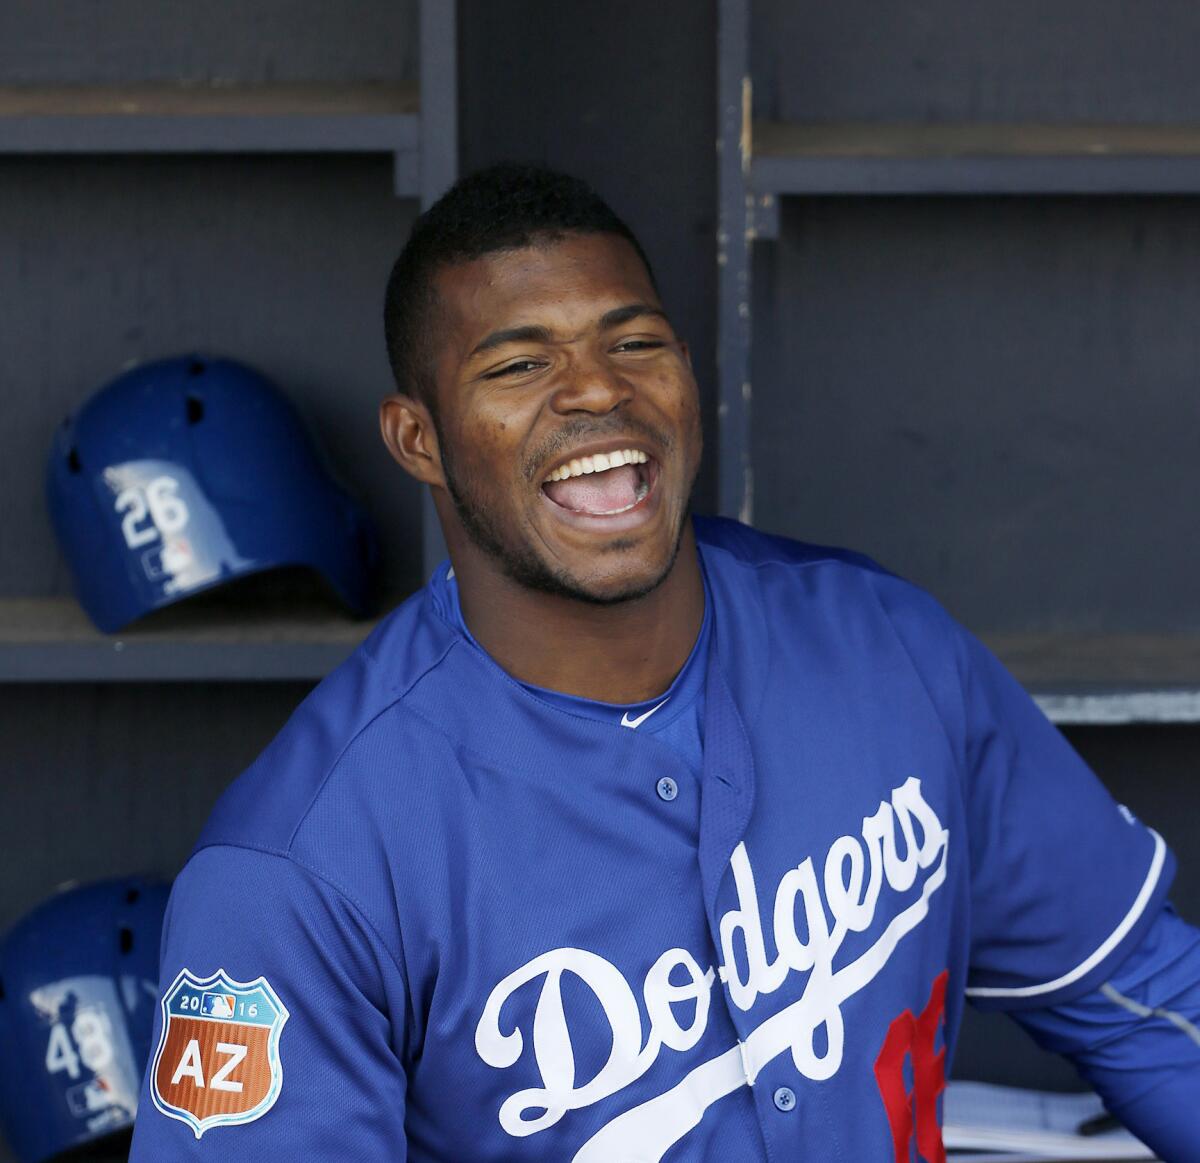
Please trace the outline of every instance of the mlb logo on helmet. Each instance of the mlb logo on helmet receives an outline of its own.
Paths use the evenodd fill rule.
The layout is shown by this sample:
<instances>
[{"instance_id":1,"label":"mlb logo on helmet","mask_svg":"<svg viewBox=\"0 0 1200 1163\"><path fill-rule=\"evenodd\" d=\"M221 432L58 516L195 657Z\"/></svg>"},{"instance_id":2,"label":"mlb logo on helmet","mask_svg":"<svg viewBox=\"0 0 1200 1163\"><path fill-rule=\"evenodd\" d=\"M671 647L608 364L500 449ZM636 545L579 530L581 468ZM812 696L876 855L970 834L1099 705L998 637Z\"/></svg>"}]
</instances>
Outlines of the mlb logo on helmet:
<instances>
[{"instance_id":1,"label":"mlb logo on helmet","mask_svg":"<svg viewBox=\"0 0 1200 1163\"><path fill-rule=\"evenodd\" d=\"M150 1091L154 1104L163 1114L189 1124L198 1140L211 1127L245 1124L261 1117L274 1105L282 1087L282 1065L278 1048L281 1032L289 1013L268 982L261 976L250 983L235 981L222 970L202 980L184 968L162 998L162 1029L151 1069Z\"/></svg>"}]
</instances>

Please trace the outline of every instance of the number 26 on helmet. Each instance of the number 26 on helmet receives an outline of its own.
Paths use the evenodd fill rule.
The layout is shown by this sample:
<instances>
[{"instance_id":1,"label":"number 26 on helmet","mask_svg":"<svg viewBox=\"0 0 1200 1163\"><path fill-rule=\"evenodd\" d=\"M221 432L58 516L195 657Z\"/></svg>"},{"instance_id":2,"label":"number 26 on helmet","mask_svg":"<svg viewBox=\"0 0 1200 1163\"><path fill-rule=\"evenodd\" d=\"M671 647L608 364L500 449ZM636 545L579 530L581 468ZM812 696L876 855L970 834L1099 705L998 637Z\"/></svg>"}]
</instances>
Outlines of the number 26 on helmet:
<instances>
[{"instance_id":1,"label":"number 26 on helmet","mask_svg":"<svg viewBox=\"0 0 1200 1163\"><path fill-rule=\"evenodd\" d=\"M250 367L230 360L187 356L148 363L124 373L93 394L56 432L49 458L46 491L54 527L74 576L79 601L100 630L112 633L151 611L240 577L278 567L307 567L317 572L353 613L366 613L377 543L365 513L327 473L295 409L275 385Z\"/></svg>"}]
</instances>

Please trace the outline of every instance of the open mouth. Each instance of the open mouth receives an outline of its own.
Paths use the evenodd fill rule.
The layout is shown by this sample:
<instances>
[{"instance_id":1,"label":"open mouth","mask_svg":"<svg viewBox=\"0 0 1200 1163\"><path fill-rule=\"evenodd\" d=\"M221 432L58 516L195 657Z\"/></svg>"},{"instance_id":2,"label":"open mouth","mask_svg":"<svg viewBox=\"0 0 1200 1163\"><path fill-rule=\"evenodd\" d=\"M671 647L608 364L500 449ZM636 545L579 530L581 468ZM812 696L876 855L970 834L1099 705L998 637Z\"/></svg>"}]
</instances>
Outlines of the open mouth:
<instances>
[{"instance_id":1,"label":"open mouth","mask_svg":"<svg viewBox=\"0 0 1200 1163\"><path fill-rule=\"evenodd\" d=\"M621 449L573 459L554 470L542 485L542 489L549 500L568 511L587 516L610 517L626 513L640 505L654 486L658 473L658 463L643 451L635 449Z\"/></svg>"}]
</instances>

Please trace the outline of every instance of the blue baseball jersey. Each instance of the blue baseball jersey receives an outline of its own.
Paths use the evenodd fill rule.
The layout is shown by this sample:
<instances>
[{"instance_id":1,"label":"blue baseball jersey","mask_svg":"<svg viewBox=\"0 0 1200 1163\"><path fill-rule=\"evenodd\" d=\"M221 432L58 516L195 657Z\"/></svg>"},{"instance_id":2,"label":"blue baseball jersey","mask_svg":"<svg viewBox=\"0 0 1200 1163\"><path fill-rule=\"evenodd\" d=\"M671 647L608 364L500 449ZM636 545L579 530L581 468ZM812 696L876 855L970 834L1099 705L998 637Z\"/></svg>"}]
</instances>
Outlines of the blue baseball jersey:
<instances>
[{"instance_id":1,"label":"blue baseball jersey","mask_svg":"<svg viewBox=\"0 0 1200 1163\"><path fill-rule=\"evenodd\" d=\"M925 593L854 554L770 537L730 521L695 521L710 621L699 773L669 741L540 697L504 672L462 632L441 585L426 587L382 622L361 648L313 692L266 751L223 797L174 889L164 931L160 1012L134 1140L134 1163L192 1159L330 1158L498 1163L640 1163L808 1158L853 1162L938 1157L940 1096L966 996L985 1007L1047 1007L1086 994L1104 981L1161 911L1174 866L1163 840L1117 804L999 663Z\"/></svg>"}]
</instances>

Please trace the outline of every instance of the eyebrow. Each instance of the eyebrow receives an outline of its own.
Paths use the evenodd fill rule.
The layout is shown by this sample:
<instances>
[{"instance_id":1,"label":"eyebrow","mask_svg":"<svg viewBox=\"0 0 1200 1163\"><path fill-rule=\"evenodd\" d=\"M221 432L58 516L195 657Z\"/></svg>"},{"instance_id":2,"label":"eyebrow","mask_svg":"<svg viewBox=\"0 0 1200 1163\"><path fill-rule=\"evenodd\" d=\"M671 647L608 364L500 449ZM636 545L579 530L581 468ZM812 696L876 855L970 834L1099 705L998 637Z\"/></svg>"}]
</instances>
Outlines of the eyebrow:
<instances>
[{"instance_id":1,"label":"eyebrow","mask_svg":"<svg viewBox=\"0 0 1200 1163\"><path fill-rule=\"evenodd\" d=\"M608 311L600 320L599 329L603 331L618 327L637 318L647 316L657 317L669 323L665 311L648 303L633 303Z\"/></svg>"},{"instance_id":2,"label":"eyebrow","mask_svg":"<svg viewBox=\"0 0 1200 1163\"><path fill-rule=\"evenodd\" d=\"M467 358L472 358L509 343L520 342L553 343L553 335L548 328L538 325L526 325L494 331L489 334L474 347ZM599 331L607 331L644 316L654 316L669 322L663 309L644 303L631 303L608 311L600 318Z\"/></svg>"},{"instance_id":3,"label":"eyebrow","mask_svg":"<svg viewBox=\"0 0 1200 1163\"><path fill-rule=\"evenodd\" d=\"M467 358L471 358L509 343L518 342L550 343L553 337L547 327L535 325L528 325L494 331L475 346Z\"/></svg>"}]
</instances>

